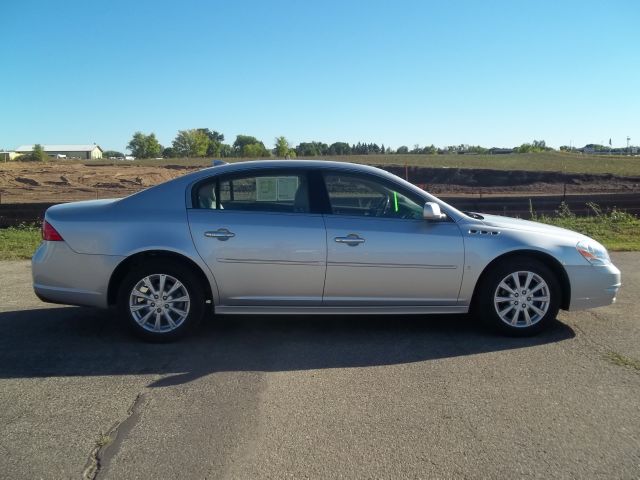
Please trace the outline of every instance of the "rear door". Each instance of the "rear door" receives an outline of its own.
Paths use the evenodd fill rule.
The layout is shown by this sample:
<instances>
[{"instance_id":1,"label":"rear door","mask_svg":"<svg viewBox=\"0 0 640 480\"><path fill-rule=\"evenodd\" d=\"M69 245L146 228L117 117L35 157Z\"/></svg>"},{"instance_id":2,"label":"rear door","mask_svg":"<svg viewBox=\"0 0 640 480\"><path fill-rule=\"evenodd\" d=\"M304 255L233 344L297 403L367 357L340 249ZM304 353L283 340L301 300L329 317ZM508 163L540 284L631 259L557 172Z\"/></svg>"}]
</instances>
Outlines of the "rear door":
<instances>
[{"instance_id":1,"label":"rear door","mask_svg":"<svg viewBox=\"0 0 640 480\"><path fill-rule=\"evenodd\" d=\"M449 306L457 304L464 260L464 247L461 233L456 223L450 220L428 221L422 218L423 201L389 183L372 175L327 171L323 175L329 201L329 214L325 215L327 234L327 269L323 304L329 306Z\"/></svg>"},{"instance_id":2,"label":"rear door","mask_svg":"<svg viewBox=\"0 0 640 480\"><path fill-rule=\"evenodd\" d=\"M311 212L307 172L289 170L262 171L212 179L195 186L194 207L188 213L193 240L199 253L211 269L218 285L221 305L238 306L276 305L281 306L312 306L321 304L326 264L326 235L322 214Z\"/></svg>"}]
</instances>

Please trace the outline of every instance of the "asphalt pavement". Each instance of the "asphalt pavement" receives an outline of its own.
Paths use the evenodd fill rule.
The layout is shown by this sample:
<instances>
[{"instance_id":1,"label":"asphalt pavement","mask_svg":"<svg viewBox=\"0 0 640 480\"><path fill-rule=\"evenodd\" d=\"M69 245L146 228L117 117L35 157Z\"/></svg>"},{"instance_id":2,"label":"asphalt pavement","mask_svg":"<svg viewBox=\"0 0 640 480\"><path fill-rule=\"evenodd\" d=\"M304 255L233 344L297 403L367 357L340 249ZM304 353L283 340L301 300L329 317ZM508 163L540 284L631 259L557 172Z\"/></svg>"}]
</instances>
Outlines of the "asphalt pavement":
<instances>
[{"instance_id":1,"label":"asphalt pavement","mask_svg":"<svg viewBox=\"0 0 640 480\"><path fill-rule=\"evenodd\" d=\"M467 316L307 317L218 317L205 322L195 336L167 345L144 344L131 337L110 311L42 304L31 291L29 262L0 262L0 478L109 478L113 479L184 478L483 478L640 478L640 283L640 253L618 253L612 258L622 271L624 285L617 304L596 310L561 314L552 329L533 339L505 338L488 333Z\"/></svg>"}]
</instances>

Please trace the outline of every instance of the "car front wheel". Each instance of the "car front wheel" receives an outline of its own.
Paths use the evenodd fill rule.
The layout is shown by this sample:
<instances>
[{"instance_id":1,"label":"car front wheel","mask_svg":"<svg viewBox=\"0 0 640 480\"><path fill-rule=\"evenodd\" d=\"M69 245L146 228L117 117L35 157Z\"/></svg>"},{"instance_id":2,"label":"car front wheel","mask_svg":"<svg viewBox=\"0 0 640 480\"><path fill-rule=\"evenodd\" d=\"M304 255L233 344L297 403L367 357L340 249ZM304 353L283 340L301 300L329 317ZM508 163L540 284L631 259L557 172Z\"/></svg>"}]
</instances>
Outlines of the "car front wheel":
<instances>
[{"instance_id":1,"label":"car front wheel","mask_svg":"<svg viewBox=\"0 0 640 480\"><path fill-rule=\"evenodd\" d=\"M204 296L202 287L191 270L178 263L169 261L158 261L148 265L134 267L123 280L119 293L118 308L122 317L134 333L146 340L158 342L174 340L181 337L198 324L204 313Z\"/></svg>"},{"instance_id":2,"label":"car front wheel","mask_svg":"<svg viewBox=\"0 0 640 480\"><path fill-rule=\"evenodd\" d=\"M478 292L477 302L479 307L477 312L485 323L498 330L509 335L524 336L536 334L551 324L556 317L559 310L561 291L559 283L552 271L543 263L535 259L523 259L502 262L494 267L483 279Z\"/></svg>"}]
</instances>

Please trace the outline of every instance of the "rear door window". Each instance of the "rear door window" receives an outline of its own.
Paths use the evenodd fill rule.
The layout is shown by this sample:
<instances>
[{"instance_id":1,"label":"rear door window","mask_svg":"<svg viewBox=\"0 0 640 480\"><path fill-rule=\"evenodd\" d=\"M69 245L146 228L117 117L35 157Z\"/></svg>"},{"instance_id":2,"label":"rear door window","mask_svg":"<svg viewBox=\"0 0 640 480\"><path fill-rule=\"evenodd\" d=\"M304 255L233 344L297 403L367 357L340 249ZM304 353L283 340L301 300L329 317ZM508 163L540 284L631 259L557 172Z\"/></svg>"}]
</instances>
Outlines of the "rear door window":
<instances>
[{"instance_id":1,"label":"rear door window","mask_svg":"<svg viewBox=\"0 0 640 480\"><path fill-rule=\"evenodd\" d=\"M198 187L195 204L196 208L203 208L238 211L299 213L309 213L309 191L306 173L299 173L273 172L275 173L257 174L228 177L223 177L211 183L206 183Z\"/></svg>"}]
</instances>

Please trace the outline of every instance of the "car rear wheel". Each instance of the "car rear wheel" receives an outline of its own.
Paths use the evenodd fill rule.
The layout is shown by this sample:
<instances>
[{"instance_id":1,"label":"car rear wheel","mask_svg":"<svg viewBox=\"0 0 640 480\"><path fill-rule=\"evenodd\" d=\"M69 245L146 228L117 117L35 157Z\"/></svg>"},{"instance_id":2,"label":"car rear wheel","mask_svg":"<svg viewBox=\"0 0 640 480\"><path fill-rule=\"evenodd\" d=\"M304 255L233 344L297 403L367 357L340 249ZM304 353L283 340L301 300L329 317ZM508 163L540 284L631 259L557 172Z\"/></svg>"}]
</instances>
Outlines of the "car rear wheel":
<instances>
[{"instance_id":1,"label":"car rear wheel","mask_svg":"<svg viewBox=\"0 0 640 480\"><path fill-rule=\"evenodd\" d=\"M197 278L190 269L176 262L170 261L158 261L150 264L136 266L126 275L121 285L118 298L118 308L121 316L134 333L145 340L159 342L170 341L181 337L198 324L204 313L204 291Z\"/></svg>"},{"instance_id":2,"label":"car rear wheel","mask_svg":"<svg viewBox=\"0 0 640 480\"><path fill-rule=\"evenodd\" d=\"M477 293L477 314L490 326L506 334L518 336L526 336L536 334L550 325L556 317L559 310L561 291L560 284L551 270L543 263L535 259L508 260L497 265L484 277Z\"/></svg>"}]
</instances>

